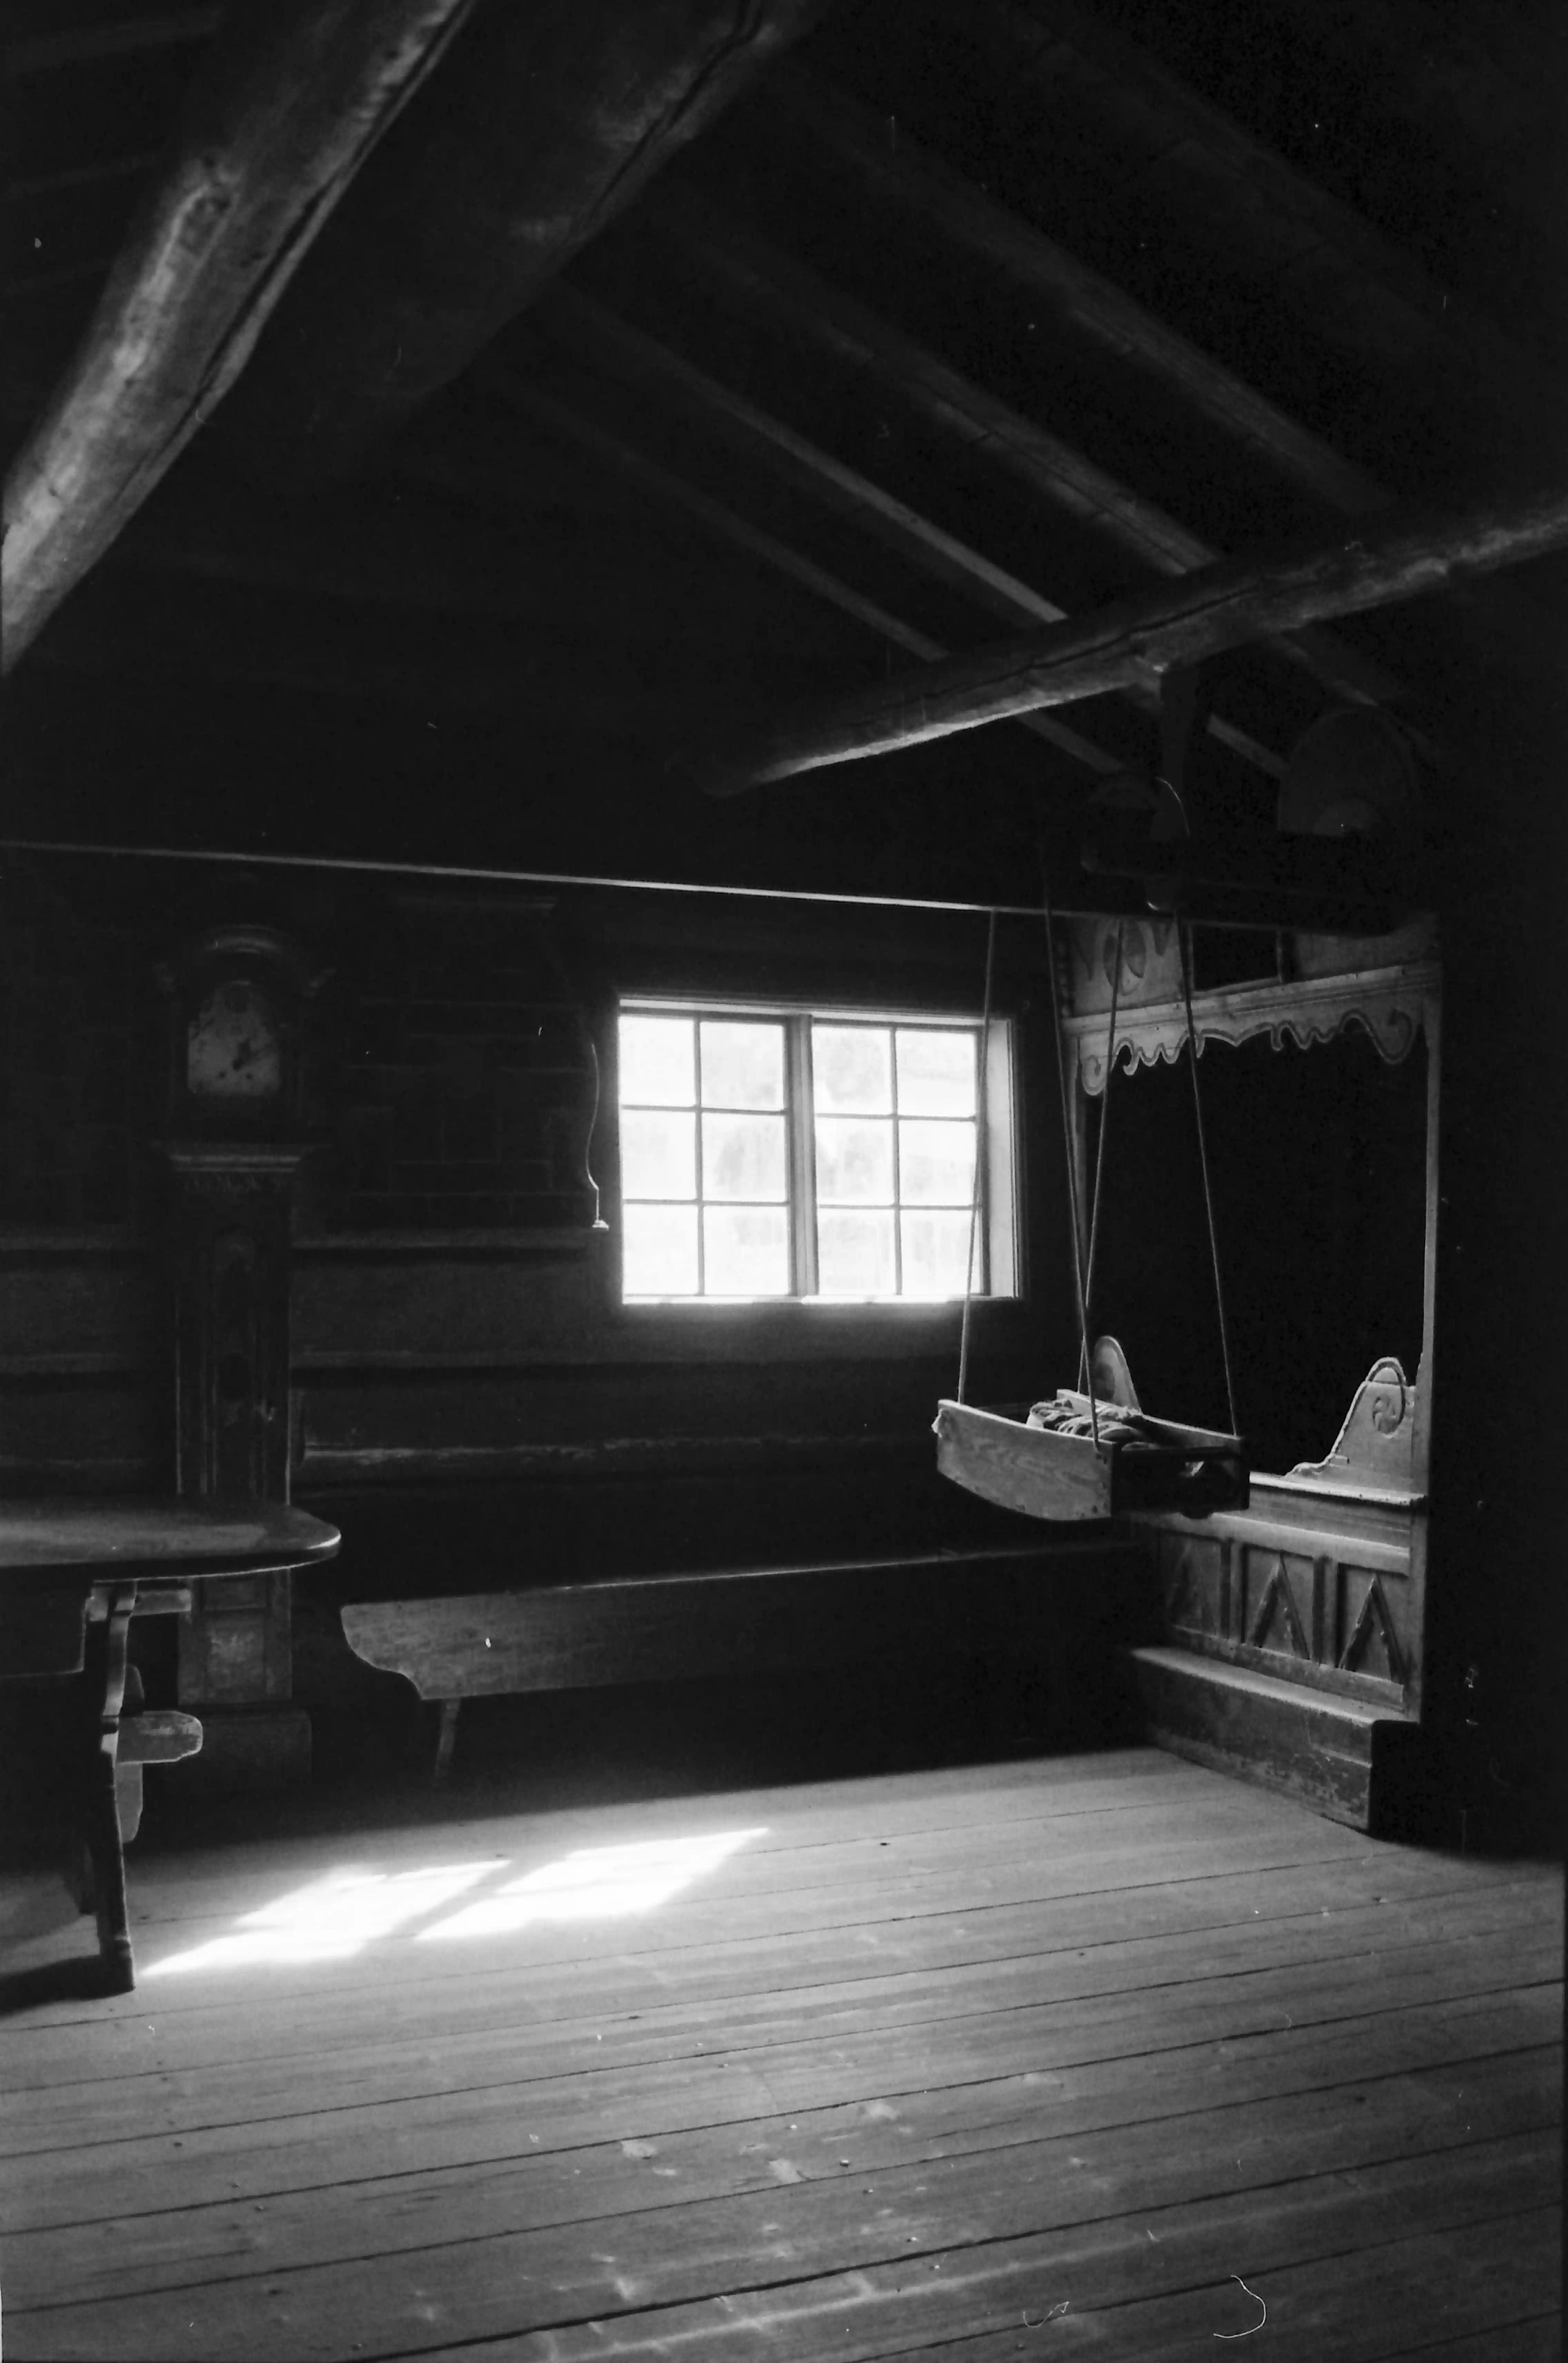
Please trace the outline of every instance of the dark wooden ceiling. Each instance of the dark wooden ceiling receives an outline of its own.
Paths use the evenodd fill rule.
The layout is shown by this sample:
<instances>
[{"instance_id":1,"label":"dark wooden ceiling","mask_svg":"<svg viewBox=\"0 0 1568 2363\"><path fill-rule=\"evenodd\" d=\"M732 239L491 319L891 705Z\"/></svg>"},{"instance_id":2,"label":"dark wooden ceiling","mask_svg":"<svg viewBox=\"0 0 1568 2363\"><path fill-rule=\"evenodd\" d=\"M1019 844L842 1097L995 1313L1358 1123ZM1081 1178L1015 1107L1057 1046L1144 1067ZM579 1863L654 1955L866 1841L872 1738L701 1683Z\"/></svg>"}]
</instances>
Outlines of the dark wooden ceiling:
<instances>
[{"instance_id":1,"label":"dark wooden ceiling","mask_svg":"<svg viewBox=\"0 0 1568 2363\"><path fill-rule=\"evenodd\" d=\"M840 0L762 70L567 262L517 297L419 209L425 177L504 153L506 92L488 92L483 138L462 72L510 0L485 0L309 252L231 393L9 672L5 712L13 836L230 848L990 892L1028 849L1039 803L1068 810L1106 776L1158 762L1158 677L716 806L693 778L696 749L759 720L1060 621L1235 555L1351 536L1403 505L1467 504L1564 479L1568 17L1540 0ZM11 29L3 426L17 454L77 346L210 48L233 29L222 7L55 0ZM1550 555L1444 592L1259 639L1218 661L1203 785L1215 809L1266 826L1291 746L1326 706L1381 704L1435 772L1474 742L1476 720L1547 698L1564 653L1565 562ZM462 302L472 353L429 327Z\"/></svg>"}]
</instances>

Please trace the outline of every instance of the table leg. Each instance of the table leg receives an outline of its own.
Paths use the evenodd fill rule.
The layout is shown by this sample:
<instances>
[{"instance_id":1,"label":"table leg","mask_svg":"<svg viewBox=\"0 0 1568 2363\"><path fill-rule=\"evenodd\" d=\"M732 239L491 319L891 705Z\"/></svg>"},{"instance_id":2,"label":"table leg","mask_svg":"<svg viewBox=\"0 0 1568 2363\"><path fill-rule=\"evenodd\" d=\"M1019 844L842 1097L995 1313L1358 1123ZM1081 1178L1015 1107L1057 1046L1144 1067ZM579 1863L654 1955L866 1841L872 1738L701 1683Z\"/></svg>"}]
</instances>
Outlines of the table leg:
<instances>
[{"instance_id":1,"label":"table leg","mask_svg":"<svg viewBox=\"0 0 1568 2363\"><path fill-rule=\"evenodd\" d=\"M86 1672L91 1756L83 1766L83 1835L91 1868L92 1893L106 1991L126 1993L135 1987L135 1967L129 1932L117 1780L119 1725L127 1682L129 1624L136 1599L135 1583L122 1583L109 1588L103 1624L90 1626Z\"/></svg>"}]
</instances>

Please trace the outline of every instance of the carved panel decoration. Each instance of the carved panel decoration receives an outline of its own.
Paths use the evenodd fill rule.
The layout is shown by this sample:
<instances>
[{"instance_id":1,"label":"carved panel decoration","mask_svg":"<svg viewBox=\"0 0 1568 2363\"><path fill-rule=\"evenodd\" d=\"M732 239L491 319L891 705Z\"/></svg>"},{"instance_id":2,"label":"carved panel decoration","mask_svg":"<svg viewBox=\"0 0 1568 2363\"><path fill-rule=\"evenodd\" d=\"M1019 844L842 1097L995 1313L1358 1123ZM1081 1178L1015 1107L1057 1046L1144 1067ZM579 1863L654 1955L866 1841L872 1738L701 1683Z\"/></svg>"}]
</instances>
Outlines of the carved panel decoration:
<instances>
[{"instance_id":1,"label":"carved panel decoration","mask_svg":"<svg viewBox=\"0 0 1568 2363\"><path fill-rule=\"evenodd\" d=\"M1247 1583L1249 1620L1244 1634L1249 1647L1308 1660L1314 1654L1292 1581L1293 1571L1309 1601L1314 1574L1311 1562L1295 1559L1288 1564L1283 1553L1248 1551ZM1314 1621L1308 1605L1308 1624Z\"/></svg>"},{"instance_id":2,"label":"carved panel decoration","mask_svg":"<svg viewBox=\"0 0 1568 2363\"><path fill-rule=\"evenodd\" d=\"M1434 960L1355 973L1259 982L1194 993L1192 1016L1200 1051L1212 1039L1237 1045L1266 1035L1277 1049L1288 1039L1303 1048L1329 1040L1352 1024L1362 1028L1385 1061L1396 1065L1407 1057L1423 1029L1435 1041L1438 1011L1439 971ZM1173 996L1156 1001L1121 1001L1118 1009L1116 1062L1125 1071L1177 1059L1187 1041L1186 1014L1178 983ZM1107 988L1099 1006L1079 1007L1062 1022L1083 1089L1093 1097L1104 1091L1106 1082L1109 999Z\"/></svg>"},{"instance_id":3,"label":"carved panel decoration","mask_svg":"<svg viewBox=\"0 0 1568 2363\"><path fill-rule=\"evenodd\" d=\"M1395 1616L1381 1576L1346 1568L1342 1572L1344 1582L1344 1622L1348 1626L1337 1663L1341 1670L1402 1684L1406 1679L1406 1659L1396 1635ZM1351 1603L1359 1590L1361 1598L1351 1618Z\"/></svg>"},{"instance_id":4,"label":"carved panel decoration","mask_svg":"<svg viewBox=\"0 0 1568 2363\"><path fill-rule=\"evenodd\" d=\"M1161 1565L1166 1615L1172 1628L1195 1635L1217 1636L1223 1633L1227 1621L1227 1564L1224 1546L1207 1539L1162 1537Z\"/></svg>"},{"instance_id":5,"label":"carved panel decoration","mask_svg":"<svg viewBox=\"0 0 1568 2363\"><path fill-rule=\"evenodd\" d=\"M1246 1512L1215 1513L1196 1529L1187 1522L1149 1522L1167 1635L1199 1656L1401 1710L1418 1684L1419 1644L1413 1556L1415 1514L1392 1494L1386 1510L1359 1493L1349 1511L1337 1516L1333 1494L1254 1478L1252 1502Z\"/></svg>"}]
</instances>

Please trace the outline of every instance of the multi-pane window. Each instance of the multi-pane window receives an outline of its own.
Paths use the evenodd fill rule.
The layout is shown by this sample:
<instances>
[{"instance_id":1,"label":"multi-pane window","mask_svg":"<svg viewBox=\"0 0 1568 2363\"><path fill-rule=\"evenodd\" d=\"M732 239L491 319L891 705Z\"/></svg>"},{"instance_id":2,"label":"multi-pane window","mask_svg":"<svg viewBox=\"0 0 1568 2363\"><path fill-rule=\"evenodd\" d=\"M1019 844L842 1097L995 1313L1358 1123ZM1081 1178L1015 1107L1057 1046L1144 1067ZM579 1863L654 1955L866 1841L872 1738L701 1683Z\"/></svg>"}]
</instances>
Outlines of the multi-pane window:
<instances>
[{"instance_id":1,"label":"multi-pane window","mask_svg":"<svg viewBox=\"0 0 1568 2363\"><path fill-rule=\"evenodd\" d=\"M621 1015L619 1048L624 1292L665 1296L788 1294L792 1289L785 1075L786 1033L782 1023L626 1012Z\"/></svg>"},{"instance_id":2,"label":"multi-pane window","mask_svg":"<svg viewBox=\"0 0 1568 2363\"><path fill-rule=\"evenodd\" d=\"M1006 1283L1011 1236L998 1240L998 1210L1010 1226L1010 1160L1006 1126L1006 1028L994 1026L983 1108L980 1026L797 1012L763 1015L628 1005L619 1017L619 1082L623 1286L627 1297L950 1298L962 1295L973 1240L973 1285L981 1293ZM989 1204L976 1204L976 1162L983 1137L989 1141Z\"/></svg>"}]
</instances>

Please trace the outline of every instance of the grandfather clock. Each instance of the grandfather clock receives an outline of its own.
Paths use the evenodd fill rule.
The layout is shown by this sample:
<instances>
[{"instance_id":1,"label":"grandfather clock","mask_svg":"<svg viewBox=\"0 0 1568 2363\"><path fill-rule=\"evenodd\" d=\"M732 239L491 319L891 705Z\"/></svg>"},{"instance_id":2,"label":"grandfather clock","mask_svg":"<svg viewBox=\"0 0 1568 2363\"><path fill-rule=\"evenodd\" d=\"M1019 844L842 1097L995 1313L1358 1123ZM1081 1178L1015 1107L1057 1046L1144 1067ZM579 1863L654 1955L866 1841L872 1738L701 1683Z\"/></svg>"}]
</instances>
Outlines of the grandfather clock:
<instances>
[{"instance_id":1,"label":"grandfather clock","mask_svg":"<svg viewBox=\"0 0 1568 2363\"><path fill-rule=\"evenodd\" d=\"M304 1013L317 982L302 948L269 926L246 924L214 927L188 941L158 975L168 1004L168 1132L160 1145L170 1169L168 1243L173 1330L175 1484L182 1498L287 1501L290 1493L289 1318L291 1202L297 1170L310 1145L302 1138L300 1042ZM308 1778L311 1732L306 1712L292 1703L290 1575L281 1572L197 1587L193 1616L180 1628L178 1703L199 1713L206 1737L197 1777L206 1784L281 1785Z\"/></svg>"}]
</instances>

